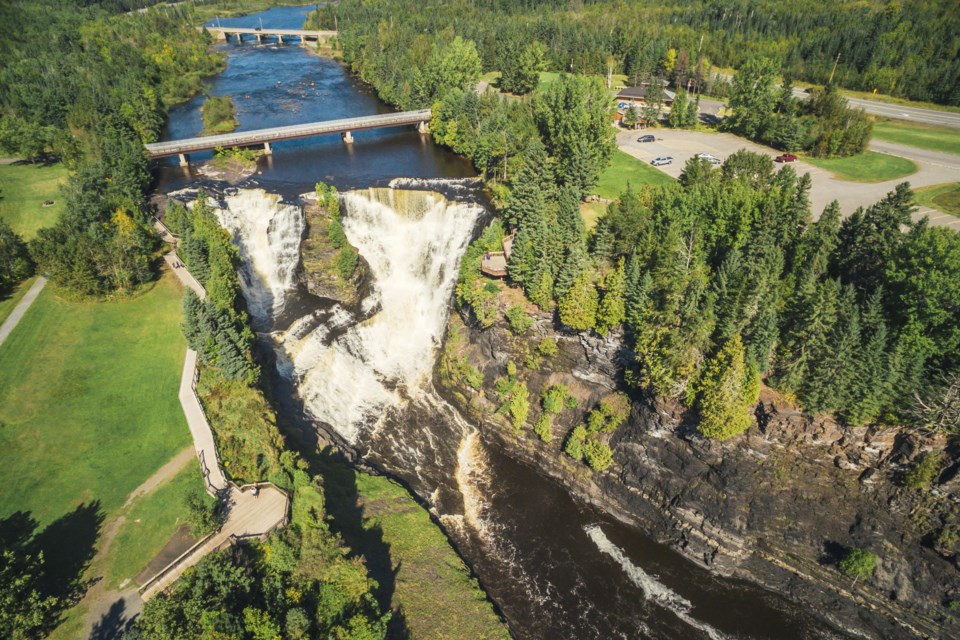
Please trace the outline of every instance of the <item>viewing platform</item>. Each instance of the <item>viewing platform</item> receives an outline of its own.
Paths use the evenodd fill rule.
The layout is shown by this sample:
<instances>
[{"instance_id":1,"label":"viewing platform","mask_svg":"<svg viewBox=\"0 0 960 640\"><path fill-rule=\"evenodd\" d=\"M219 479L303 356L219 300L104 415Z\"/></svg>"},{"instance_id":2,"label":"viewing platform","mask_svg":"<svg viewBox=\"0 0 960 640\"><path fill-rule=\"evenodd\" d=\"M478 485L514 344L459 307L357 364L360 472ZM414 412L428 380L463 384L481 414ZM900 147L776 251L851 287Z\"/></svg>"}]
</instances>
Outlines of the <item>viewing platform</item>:
<instances>
[{"instance_id":1,"label":"viewing platform","mask_svg":"<svg viewBox=\"0 0 960 640\"><path fill-rule=\"evenodd\" d=\"M346 144L351 144L354 140L351 132L366 130L415 125L420 133L426 133L428 124L431 118L431 109L421 110L307 123L301 124L169 141L145 144L145 148L151 158L179 156L181 166L187 166L189 162L188 154L197 152L212 151L218 148L248 147L263 145L266 154L272 154L271 143L289 140L335 134L340 134Z\"/></svg>"}]
</instances>

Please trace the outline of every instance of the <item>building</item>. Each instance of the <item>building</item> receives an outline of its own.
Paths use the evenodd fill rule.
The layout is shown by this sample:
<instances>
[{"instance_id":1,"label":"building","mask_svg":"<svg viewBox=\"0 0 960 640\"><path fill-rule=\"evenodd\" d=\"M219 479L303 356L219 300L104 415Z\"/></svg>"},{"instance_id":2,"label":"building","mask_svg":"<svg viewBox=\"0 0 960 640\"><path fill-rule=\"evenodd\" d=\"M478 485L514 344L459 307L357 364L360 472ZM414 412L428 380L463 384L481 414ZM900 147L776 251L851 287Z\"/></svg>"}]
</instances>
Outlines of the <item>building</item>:
<instances>
[{"instance_id":1,"label":"building","mask_svg":"<svg viewBox=\"0 0 960 640\"><path fill-rule=\"evenodd\" d=\"M618 108L625 108L631 104L635 104L639 107L646 105L646 99L649 89L648 85L637 86L624 88L617 94ZM675 93L665 89L663 91L663 105L669 107L672 103L675 97ZM627 103L622 105L620 103Z\"/></svg>"}]
</instances>

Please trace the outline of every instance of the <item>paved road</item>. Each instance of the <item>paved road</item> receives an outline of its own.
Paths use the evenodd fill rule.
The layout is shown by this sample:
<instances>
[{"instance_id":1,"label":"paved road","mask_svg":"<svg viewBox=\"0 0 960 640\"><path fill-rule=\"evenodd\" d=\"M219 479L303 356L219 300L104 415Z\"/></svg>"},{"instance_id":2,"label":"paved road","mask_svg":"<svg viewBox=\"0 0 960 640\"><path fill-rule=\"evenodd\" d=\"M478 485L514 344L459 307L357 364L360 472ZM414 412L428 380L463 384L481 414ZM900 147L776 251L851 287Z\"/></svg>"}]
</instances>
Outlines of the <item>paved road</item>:
<instances>
[{"instance_id":1,"label":"paved road","mask_svg":"<svg viewBox=\"0 0 960 640\"><path fill-rule=\"evenodd\" d=\"M810 196L813 214L816 218L831 201L838 200L845 216L853 213L857 207L870 205L879 200L901 182L908 180L913 187L960 181L960 156L919 149L878 141L870 144L873 150L909 158L918 164L919 170L910 176L880 183L857 183L837 179L829 172L801 161L792 163L798 174L810 173L813 180ZM657 167L673 177L678 177L688 159L701 151L710 153L722 160L738 150L745 148L756 152L773 156L779 155L778 151L746 140L730 134L681 130L662 129L656 131L657 141L653 143L637 143L638 133L623 131L618 134L618 145L620 149L641 160L647 162L658 156L673 156L674 164ZM928 208L923 208L914 215L916 220L928 214L933 225L950 227L960 231L960 219Z\"/></svg>"},{"instance_id":2,"label":"paved road","mask_svg":"<svg viewBox=\"0 0 960 640\"><path fill-rule=\"evenodd\" d=\"M41 276L35 282L0 327L0 346L4 342L29 308L46 284L47 280Z\"/></svg>"}]
</instances>

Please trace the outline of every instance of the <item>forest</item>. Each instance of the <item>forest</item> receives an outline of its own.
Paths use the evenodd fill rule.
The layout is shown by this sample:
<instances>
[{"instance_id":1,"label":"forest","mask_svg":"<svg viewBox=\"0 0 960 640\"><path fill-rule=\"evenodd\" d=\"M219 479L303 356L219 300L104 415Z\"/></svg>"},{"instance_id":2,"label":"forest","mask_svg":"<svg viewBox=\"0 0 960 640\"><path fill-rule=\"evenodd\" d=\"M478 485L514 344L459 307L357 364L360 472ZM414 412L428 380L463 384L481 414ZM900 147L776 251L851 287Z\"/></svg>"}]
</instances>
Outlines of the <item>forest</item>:
<instances>
[{"instance_id":1,"label":"forest","mask_svg":"<svg viewBox=\"0 0 960 640\"><path fill-rule=\"evenodd\" d=\"M36 2L4 3L0 7L0 149L9 154L39 161L56 158L73 171L65 192L66 210L54 226L42 230L29 245L29 254L38 270L66 289L80 295L101 296L117 292L130 292L154 277L152 259L159 244L151 230L144 194L152 178L142 144L157 140L168 107L190 97L202 88L202 77L222 70L223 56L208 50L208 37L190 26L182 7L131 15L115 15L126 8L120 1L97 4L44 0Z\"/></svg>"},{"instance_id":2,"label":"forest","mask_svg":"<svg viewBox=\"0 0 960 640\"><path fill-rule=\"evenodd\" d=\"M619 1L515 0L425 1L412 13L401 0L346 0L320 11L316 23L332 29L335 11L345 50L389 102L403 106L413 89L409 69L424 65L436 40L449 41L456 35L476 43L484 71L503 70L516 65L533 41L541 43L545 70L604 75L610 70L626 74L634 82L654 74L668 77L675 86L702 86L712 66L739 68L750 58L763 57L778 61L785 77L820 84L834 83L842 87L952 105L960 104L960 17L949 2L867 0L854 3L820 3L809 0L679 0L668 4L658 0Z\"/></svg>"}]
</instances>

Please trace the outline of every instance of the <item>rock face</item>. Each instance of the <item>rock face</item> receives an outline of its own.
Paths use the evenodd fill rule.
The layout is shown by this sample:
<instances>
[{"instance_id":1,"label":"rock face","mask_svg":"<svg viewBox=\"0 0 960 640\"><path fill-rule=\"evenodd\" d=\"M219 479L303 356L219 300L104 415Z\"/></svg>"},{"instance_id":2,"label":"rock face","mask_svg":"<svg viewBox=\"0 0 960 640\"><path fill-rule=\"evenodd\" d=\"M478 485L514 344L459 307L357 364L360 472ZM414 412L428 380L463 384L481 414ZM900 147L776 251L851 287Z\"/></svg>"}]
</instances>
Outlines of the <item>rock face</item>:
<instances>
[{"instance_id":1,"label":"rock face","mask_svg":"<svg viewBox=\"0 0 960 640\"><path fill-rule=\"evenodd\" d=\"M363 296L368 284L369 267L363 257L358 257L358 263L352 276L346 280L338 275L336 264L340 251L334 247L327 232L329 217L327 210L313 202L307 202L303 208L307 227L301 247L301 265L300 278L302 283L311 294L340 302L345 307L354 307Z\"/></svg>"},{"instance_id":2,"label":"rock face","mask_svg":"<svg viewBox=\"0 0 960 640\"><path fill-rule=\"evenodd\" d=\"M925 451L942 451L945 442L896 429L846 428L827 417L814 417L792 408L772 390L764 389L756 410L757 424L740 436L722 443L699 436L693 417L680 406L634 395L631 417L607 440L614 452L614 465L599 474L561 452L566 435L602 397L620 386L618 377L632 356L619 336L600 337L556 332L550 317L541 314L525 336L513 336L502 322L482 332L470 327L470 318L451 315L446 347L437 367L437 384L446 398L481 426L486 441L554 478L583 499L682 551L691 559L721 573L749 579L809 606L811 611L841 629L865 638L960 637L955 601L960 601L960 572L953 542L942 537L958 520L960 481L956 463L942 472L930 490L904 488L902 477ZM495 383L512 360L529 389L531 408L528 427L517 433L498 409ZM551 384L566 384L579 402L579 409L563 412L554 423L552 442L541 442L530 428L540 414L538 395ZM868 549L880 557L876 573L869 579L856 581L839 573L837 563L851 546ZM483 384L475 390L457 376L454 362L483 372ZM556 356L542 356L537 347L545 337L558 342Z\"/></svg>"}]
</instances>

